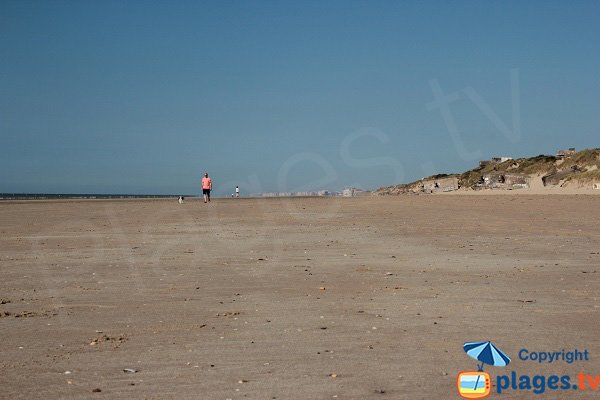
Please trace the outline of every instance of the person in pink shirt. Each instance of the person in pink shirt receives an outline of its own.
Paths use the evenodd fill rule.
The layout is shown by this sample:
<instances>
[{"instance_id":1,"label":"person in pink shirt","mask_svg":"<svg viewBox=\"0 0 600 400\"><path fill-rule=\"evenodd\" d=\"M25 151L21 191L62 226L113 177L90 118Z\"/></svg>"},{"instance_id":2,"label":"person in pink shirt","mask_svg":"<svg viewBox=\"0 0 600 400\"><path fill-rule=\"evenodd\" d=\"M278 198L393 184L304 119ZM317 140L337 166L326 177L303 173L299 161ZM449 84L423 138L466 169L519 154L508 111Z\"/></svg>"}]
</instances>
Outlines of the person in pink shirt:
<instances>
[{"instance_id":1,"label":"person in pink shirt","mask_svg":"<svg viewBox=\"0 0 600 400\"><path fill-rule=\"evenodd\" d=\"M210 202L210 193L212 189L212 181L210 177L209 178L208 173L205 173L201 183L202 183L202 189L204 201L204 203Z\"/></svg>"}]
</instances>

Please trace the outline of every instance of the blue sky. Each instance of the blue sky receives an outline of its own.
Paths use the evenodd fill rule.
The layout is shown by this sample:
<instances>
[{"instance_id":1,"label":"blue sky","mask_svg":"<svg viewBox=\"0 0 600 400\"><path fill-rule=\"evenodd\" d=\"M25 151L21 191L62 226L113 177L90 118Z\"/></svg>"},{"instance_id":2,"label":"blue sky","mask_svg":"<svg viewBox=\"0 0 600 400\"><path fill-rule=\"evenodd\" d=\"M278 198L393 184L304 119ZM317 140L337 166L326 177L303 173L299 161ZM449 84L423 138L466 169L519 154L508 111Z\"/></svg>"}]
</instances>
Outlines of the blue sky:
<instances>
[{"instance_id":1,"label":"blue sky","mask_svg":"<svg viewBox=\"0 0 600 400\"><path fill-rule=\"evenodd\" d=\"M2 1L0 7L0 192L198 193L201 174L207 170L214 179L216 194L227 195L237 183L243 192L336 189L351 185L369 189L417 179L433 173L462 171L493 155L526 156L553 152L563 147L599 147L600 98L599 3L592 1L431 1L427 2L367 1ZM447 100L434 104L436 86Z\"/></svg>"}]
</instances>

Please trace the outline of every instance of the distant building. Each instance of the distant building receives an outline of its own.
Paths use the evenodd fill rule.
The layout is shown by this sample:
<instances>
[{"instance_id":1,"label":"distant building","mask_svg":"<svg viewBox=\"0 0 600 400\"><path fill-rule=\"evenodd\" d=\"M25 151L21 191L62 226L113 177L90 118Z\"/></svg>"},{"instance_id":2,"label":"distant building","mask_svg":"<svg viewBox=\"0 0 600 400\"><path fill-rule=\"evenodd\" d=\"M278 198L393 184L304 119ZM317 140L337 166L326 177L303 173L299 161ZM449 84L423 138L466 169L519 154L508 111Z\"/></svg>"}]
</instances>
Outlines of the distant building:
<instances>
[{"instance_id":1,"label":"distant building","mask_svg":"<svg viewBox=\"0 0 600 400\"><path fill-rule=\"evenodd\" d=\"M570 148L567 150L559 150L556 152L556 156L560 158L564 158L565 157L570 156L576 153L576 149L574 148Z\"/></svg>"},{"instance_id":2,"label":"distant building","mask_svg":"<svg viewBox=\"0 0 600 400\"><path fill-rule=\"evenodd\" d=\"M514 159L511 157L502 156L500 157L494 157L489 160L485 160L479 161L479 166L482 167L492 164L497 164L505 162Z\"/></svg>"},{"instance_id":3,"label":"distant building","mask_svg":"<svg viewBox=\"0 0 600 400\"><path fill-rule=\"evenodd\" d=\"M327 190L320 190L318 191L309 191L287 192L268 192L252 194L251 193L250 197L316 197L333 196L337 196L341 195L340 193Z\"/></svg>"},{"instance_id":4,"label":"distant building","mask_svg":"<svg viewBox=\"0 0 600 400\"><path fill-rule=\"evenodd\" d=\"M511 157L493 157L492 160L493 162L498 163L502 163L514 159Z\"/></svg>"},{"instance_id":5,"label":"distant building","mask_svg":"<svg viewBox=\"0 0 600 400\"><path fill-rule=\"evenodd\" d=\"M348 188L344 188L342 192L342 196L345 197L353 197L365 194L365 191L361 189L350 187Z\"/></svg>"},{"instance_id":6,"label":"distant building","mask_svg":"<svg viewBox=\"0 0 600 400\"><path fill-rule=\"evenodd\" d=\"M350 197L354 196L354 189L352 188L344 188L342 192L342 196L345 197Z\"/></svg>"}]
</instances>

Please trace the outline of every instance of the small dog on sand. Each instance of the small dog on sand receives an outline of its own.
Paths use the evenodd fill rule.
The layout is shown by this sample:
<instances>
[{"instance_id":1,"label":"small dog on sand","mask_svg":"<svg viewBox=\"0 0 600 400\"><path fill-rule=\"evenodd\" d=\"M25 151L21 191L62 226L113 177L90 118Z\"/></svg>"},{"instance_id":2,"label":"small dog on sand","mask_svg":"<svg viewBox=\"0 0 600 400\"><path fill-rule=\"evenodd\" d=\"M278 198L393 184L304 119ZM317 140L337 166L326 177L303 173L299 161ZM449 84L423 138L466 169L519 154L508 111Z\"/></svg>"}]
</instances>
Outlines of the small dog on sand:
<instances>
[{"instance_id":1,"label":"small dog on sand","mask_svg":"<svg viewBox=\"0 0 600 400\"><path fill-rule=\"evenodd\" d=\"M183 196L179 196L178 200L179 204L182 204L184 200L184 197Z\"/></svg>"}]
</instances>

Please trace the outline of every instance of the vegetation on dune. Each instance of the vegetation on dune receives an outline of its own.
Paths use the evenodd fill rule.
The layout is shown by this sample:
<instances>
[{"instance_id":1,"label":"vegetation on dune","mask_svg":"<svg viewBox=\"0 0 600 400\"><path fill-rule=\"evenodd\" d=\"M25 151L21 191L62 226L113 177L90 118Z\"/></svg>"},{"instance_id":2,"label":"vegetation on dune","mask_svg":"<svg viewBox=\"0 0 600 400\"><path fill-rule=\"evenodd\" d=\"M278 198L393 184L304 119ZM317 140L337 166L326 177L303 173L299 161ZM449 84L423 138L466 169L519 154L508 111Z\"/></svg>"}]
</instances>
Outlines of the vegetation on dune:
<instances>
[{"instance_id":1,"label":"vegetation on dune","mask_svg":"<svg viewBox=\"0 0 600 400\"><path fill-rule=\"evenodd\" d=\"M471 170L465 172L459 176L459 183L460 187L471 187L481 180L482 176L487 172L485 167L482 167Z\"/></svg>"},{"instance_id":2,"label":"vegetation on dune","mask_svg":"<svg viewBox=\"0 0 600 400\"><path fill-rule=\"evenodd\" d=\"M596 165L596 167L600 168L600 147L595 149L589 149L583 150L566 159L564 164L570 167L575 165L580 166L584 166L591 167L592 165Z\"/></svg>"},{"instance_id":3,"label":"vegetation on dune","mask_svg":"<svg viewBox=\"0 0 600 400\"><path fill-rule=\"evenodd\" d=\"M549 173L556 169L555 164L559 159L555 156L539 155L531 158L524 158L512 161L512 165L515 167L510 171L512 172L526 174L530 175L534 174Z\"/></svg>"},{"instance_id":4,"label":"vegetation on dune","mask_svg":"<svg viewBox=\"0 0 600 400\"><path fill-rule=\"evenodd\" d=\"M591 171L586 171L578 173L573 173L569 175L565 178L565 181L569 181L576 180L583 182L596 182L600 181L600 170L593 170Z\"/></svg>"}]
</instances>

